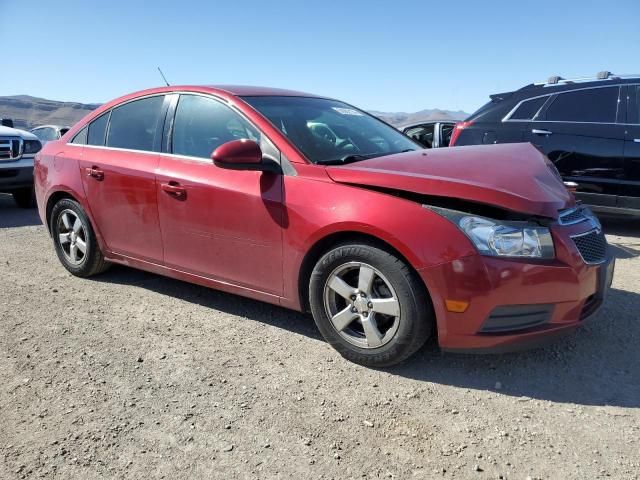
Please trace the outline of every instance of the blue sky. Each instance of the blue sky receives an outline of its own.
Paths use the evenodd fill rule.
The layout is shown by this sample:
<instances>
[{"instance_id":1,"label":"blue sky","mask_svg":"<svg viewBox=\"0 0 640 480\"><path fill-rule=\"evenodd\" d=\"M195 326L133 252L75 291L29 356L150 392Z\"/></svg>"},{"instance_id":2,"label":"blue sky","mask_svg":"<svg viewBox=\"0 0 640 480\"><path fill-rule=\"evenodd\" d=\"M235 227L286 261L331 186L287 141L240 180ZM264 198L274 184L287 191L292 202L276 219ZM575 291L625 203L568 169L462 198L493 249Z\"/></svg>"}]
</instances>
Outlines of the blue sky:
<instances>
[{"instance_id":1,"label":"blue sky","mask_svg":"<svg viewBox=\"0 0 640 480\"><path fill-rule=\"evenodd\" d=\"M159 64L172 84L229 83L283 87L337 97L364 108L387 111L415 111L425 108L441 108L471 112L487 101L489 94L514 89L554 74L578 76L606 69L618 73L640 73L640 0L527 2L511 1L381 1L369 0L279 1L275 0L197 1L95 1L0 0L0 49L3 66L0 76L0 95L28 94L57 100L103 102L129 92L162 84L156 68Z\"/></svg>"}]
</instances>

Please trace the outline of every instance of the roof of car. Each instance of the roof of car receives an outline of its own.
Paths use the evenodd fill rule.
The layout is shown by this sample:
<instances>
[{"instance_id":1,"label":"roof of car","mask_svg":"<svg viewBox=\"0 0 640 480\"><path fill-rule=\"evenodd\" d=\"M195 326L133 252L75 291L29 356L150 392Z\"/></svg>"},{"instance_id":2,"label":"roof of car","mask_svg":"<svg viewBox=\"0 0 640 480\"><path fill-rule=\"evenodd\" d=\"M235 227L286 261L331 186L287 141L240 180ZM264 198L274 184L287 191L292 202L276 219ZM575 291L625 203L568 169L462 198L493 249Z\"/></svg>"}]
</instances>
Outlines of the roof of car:
<instances>
[{"instance_id":1,"label":"roof of car","mask_svg":"<svg viewBox=\"0 0 640 480\"><path fill-rule=\"evenodd\" d=\"M233 95L240 96L285 96L320 97L320 96L313 94L297 91L285 89L258 86L236 85L207 85L203 87L207 87L218 90L222 90Z\"/></svg>"}]
</instances>

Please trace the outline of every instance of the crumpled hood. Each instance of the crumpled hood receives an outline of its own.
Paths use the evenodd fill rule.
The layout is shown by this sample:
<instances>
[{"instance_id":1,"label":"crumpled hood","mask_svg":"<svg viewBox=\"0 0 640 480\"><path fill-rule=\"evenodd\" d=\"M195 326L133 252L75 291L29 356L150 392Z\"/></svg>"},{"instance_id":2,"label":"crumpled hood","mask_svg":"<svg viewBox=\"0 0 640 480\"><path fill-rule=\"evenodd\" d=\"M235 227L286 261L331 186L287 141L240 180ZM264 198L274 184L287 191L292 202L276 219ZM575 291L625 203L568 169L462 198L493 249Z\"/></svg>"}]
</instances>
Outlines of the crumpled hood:
<instances>
[{"instance_id":1,"label":"crumpled hood","mask_svg":"<svg viewBox=\"0 0 640 480\"><path fill-rule=\"evenodd\" d=\"M327 172L333 181L340 183L386 188L434 196L457 198L500 207L516 212L553 218L557 218L559 210L572 206L576 202L555 172L555 168L543 154L529 143L442 148L409 152L365 160L342 166L328 166Z\"/></svg>"}]
</instances>

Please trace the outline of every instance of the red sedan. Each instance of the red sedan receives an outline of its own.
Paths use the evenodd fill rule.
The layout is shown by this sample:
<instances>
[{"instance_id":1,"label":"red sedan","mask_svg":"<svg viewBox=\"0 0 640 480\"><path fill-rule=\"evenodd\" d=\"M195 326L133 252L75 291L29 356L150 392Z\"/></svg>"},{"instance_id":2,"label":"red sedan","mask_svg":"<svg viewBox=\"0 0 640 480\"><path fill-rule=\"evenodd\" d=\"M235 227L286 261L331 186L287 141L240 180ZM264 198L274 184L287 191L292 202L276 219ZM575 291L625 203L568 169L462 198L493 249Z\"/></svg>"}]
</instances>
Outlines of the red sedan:
<instances>
[{"instance_id":1,"label":"red sedan","mask_svg":"<svg viewBox=\"0 0 640 480\"><path fill-rule=\"evenodd\" d=\"M389 366L409 357L433 334L445 351L501 351L532 344L573 329L599 308L612 276L613 264L599 223L589 210L575 203L548 159L528 143L426 150L395 129L355 107L336 100L290 91L240 86L206 87L182 86L151 89L114 100L89 115L59 140L48 143L35 161L36 192L40 216L49 229L60 261L72 274L85 277L103 272L110 263L119 263L298 310L311 312L322 335L347 359L370 366Z\"/></svg>"}]
</instances>

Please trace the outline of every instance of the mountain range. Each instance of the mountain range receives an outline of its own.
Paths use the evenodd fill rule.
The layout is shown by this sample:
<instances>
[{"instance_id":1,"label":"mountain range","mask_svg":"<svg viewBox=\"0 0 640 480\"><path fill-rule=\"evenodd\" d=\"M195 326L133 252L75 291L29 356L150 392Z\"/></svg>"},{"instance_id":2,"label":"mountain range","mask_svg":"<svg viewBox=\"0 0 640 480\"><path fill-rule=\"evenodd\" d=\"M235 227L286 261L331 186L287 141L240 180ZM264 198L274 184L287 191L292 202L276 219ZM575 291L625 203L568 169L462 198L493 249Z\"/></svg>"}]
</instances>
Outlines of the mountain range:
<instances>
[{"instance_id":1,"label":"mountain range","mask_svg":"<svg viewBox=\"0 0 640 480\"><path fill-rule=\"evenodd\" d=\"M0 118L8 118L13 119L16 128L31 129L43 124L66 125L71 126L101 104L86 104L74 102L66 102L51 100L24 95L16 96L0 96ZM374 115L395 126L429 120L460 120L465 118L469 115L462 111L455 111L436 109L426 109L414 113L369 111Z\"/></svg>"}]
</instances>

